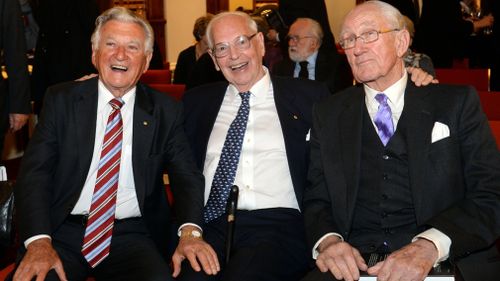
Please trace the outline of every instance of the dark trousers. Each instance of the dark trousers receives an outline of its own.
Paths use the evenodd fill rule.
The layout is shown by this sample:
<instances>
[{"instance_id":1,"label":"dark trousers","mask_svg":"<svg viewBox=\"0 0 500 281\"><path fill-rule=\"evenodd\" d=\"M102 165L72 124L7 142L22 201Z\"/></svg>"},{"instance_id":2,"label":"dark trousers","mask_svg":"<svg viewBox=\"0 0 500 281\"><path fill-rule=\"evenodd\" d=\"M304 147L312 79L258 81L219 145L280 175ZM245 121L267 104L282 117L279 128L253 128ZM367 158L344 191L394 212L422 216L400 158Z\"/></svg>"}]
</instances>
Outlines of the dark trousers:
<instances>
[{"instance_id":1,"label":"dark trousers","mask_svg":"<svg viewBox=\"0 0 500 281\"><path fill-rule=\"evenodd\" d=\"M185 260L179 280L188 281L208 280L241 281L290 281L299 280L306 273L311 260L311 253L306 247L302 214L298 210L278 208L249 211L237 210L233 244L229 263L225 265L225 248L227 229L226 215L222 217L204 225L204 239L214 247L220 261L222 270L217 276L211 276L194 272Z\"/></svg>"},{"instance_id":2,"label":"dark trousers","mask_svg":"<svg viewBox=\"0 0 500 281\"><path fill-rule=\"evenodd\" d=\"M84 281L89 276L93 276L97 281L101 280L110 281L114 280L119 281L135 281L139 280L158 281L172 280L170 268L161 255L154 243L150 238L145 225L140 218L120 220L115 223L109 256L94 269L89 266L81 253L81 249L85 228L85 224L72 221L66 221L52 236L52 243L63 263L64 269L68 280L77 281ZM60 280L54 270L51 270L45 280Z\"/></svg>"}]
</instances>

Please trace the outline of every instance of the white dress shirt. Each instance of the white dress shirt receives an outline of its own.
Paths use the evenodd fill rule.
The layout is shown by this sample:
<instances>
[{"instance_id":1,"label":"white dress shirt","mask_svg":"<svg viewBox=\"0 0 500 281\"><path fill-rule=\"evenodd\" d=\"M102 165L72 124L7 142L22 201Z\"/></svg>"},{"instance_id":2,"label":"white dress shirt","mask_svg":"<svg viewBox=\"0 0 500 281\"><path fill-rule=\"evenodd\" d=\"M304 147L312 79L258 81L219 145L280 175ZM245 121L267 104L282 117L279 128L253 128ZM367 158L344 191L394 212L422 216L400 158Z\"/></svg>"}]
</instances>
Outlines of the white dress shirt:
<instances>
[{"instance_id":1,"label":"white dress shirt","mask_svg":"<svg viewBox=\"0 0 500 281\"><path fill-rule=\"evenodd\" d=\"M387 102L391 109L394 128L395 132L404 107L404 95L408 78L406 70L400 80L383 91L383 92L388 98ZM434 228L431 228L417 235L413 238L412 242L419 238L424 238L431 241L436 247L438 251L438 258L435 262L435 265L448 258L451 244L451 239L446 235L440 231ZM377 129L374 121L379 105L375 98L376 94L383 93L369 87L365 83L364 87L365 95L365 101L367 109L375 129ZM316 259L319 253L318 253L317 248L322 241L327 237L332 235L337 236L343 240L343 237L337 233L327 233L317 241L313 248L313 258Z\"/></svg>"},{"instance_id":2,"label":"white dress shirt","mask_svg":"<svg viewBox=\"0 0 500 281\"><path fill-rule=\"evenodd\" d=\"M315 67L318 54L318 51L315 51L314 53L310 55L307 59L308 64L307 67L309 77L309 80L316 80L315 77ZM300 62L295 62L294 75L293 77L295 78L299 77L299 74L301 67L299 63Z\"/></svg>"},{"instance_id":3,"label":"white dress shirt","mask_svg":"<svg viewBox=\"0 0 500 281\"><path fill-rule=\"evenodd\" d=\"M250 110L248 121L234 183L239 187L238 209L250 210L281 207L299 209L298 203L295 194L288 164L283 134L274 99L274 93L268 70L264 66L265 76L250 89L251 94L249 102ZM241 99L235 86L229 85L227 89L220 109L208 142L206 158L204 163L205 187L205 203L207 202L215 172L220 159L223 145L230 125L235 118L241 103Z\"/></svg>"}]
</instances>

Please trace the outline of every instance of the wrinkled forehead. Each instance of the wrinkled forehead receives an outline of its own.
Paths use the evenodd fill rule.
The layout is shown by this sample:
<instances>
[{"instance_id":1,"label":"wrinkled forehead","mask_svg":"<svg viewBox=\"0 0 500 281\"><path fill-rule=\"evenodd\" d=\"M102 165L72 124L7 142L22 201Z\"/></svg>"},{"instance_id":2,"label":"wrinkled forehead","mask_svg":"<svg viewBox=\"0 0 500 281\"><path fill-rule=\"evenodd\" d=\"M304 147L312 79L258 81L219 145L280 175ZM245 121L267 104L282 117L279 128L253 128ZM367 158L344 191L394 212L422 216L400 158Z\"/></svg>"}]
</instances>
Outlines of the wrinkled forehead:
<instances>
[{"instance_id":1,"label":"wrinkled forehead","mask_svg":"<svg viewBox=\"0 0 500 281\"><path fill-rule=\"evenodd\" d=\"M212 33L212 37L214 45L225 42L232 42L236 38L241 35L251 35L251 31L249 27L245 18L238 16L231 15L223 18L218 19L217 22L213 22Z\"/></svg>"},{"instance_id":2,"label":"wrinkled forehead","mask_svg":"<svg viewBox=\"0 0 500 281\"><path fill-rule=\"evenodd\" d=\"M360 34L369 30L379 30L385 28L385 23L382 14L378 11L376 9L364 7L356 8L347 15L342 25L340 34L342 38L343 37L353 34Z\"/></svg>"}]
</instances>

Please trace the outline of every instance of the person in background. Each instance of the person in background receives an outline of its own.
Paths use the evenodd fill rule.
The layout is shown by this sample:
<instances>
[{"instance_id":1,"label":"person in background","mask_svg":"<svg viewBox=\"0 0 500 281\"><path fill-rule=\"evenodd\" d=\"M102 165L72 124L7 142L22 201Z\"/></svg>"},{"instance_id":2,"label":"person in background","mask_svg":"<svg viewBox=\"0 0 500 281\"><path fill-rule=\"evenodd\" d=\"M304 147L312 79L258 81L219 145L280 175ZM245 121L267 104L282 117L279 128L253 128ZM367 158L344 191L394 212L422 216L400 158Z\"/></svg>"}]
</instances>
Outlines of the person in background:
<instances>
[{"instance_id":1,"label":"person in background","mask_svg":"<svg viewBox=\"0 0 500 281\"><path fill-rule=\"evenodd\" d=\"M39 115L43 102L44 94L48 87L57 83L74 80L90 73L95 73L95 69L91 61L91 47L89 43L94 26L95 20L99 13L96 0L80 0L76 1L56 0L45 0L41 1L34 1L32 6L34 13L35 19L39 26L39 32L34 56L33 69L31 79L32 99L34 102L34 112Z\"/></svg>"},{"instance_id":2,"label":"person in background","mask_svg":"<svg viewBox=\"0 0 500 281\"><path fill-rule=\"evenodd\" d=\"M500 155L477 94L472 87L435 84L417 88L409 79L404 67L403 57L409 47L410 37L399 11L387 3L376 1L369 1L355 7L347 14L341 29L340 44L345 51L355 78L364 86L349 88L316 105L313 111L313 127L311 131L311 159L308 177L310 183L304 194L304 211L306 230L311 251L318 267L302 280L359 280L361 270L381 280L423 280L434 266L448 259L461 270L474 259L473 267L476 272L472 280L493 280L499 277L500 262L495 242L500 233ZM389 254L385 260L369 266L362 255L372 253Z\"/></svg>"},{"instance_id":3,"label":"person in background","mask_svg":"<svg viewBox=\"0 0 500 281\"><path fill-rule=\"evenodd\" d=\"M408 67L420 68L434 77L436 77L435 70L431 58L425 54L413 52L411 47L415 33L414 25L411 19L403 14L404 23L405 21L405 26L408 31L410 36L410 40L409 47L404 57L405 66Z\"/></svg>"},{"instance_id":4,"label":"person in background","mask_svg":"<svg viewBox=\"0 0 500 281\"><path fill-rule=\"evenodd\" d=\"M8 130L17 131L25 125L31 112L30 99L29 76L27 64L25 35L23 25L21 14L20 5L17 0L0 0L0 16L1 20L0 27L0 62L4 62L8 76L8 83L1 74L0 77L0 151L3 151L4 138Z\"/></svg>"},{"instance_id":5,"label":"person in background","mask_svg":"<svg viewBox=\"0 0 500 281\"><path fill-rule=\"evenodd\" d=\"M193 29L193 36L195 37L196 43L181 52L178 57L175 69L173 84L187 84L190 78L191 74L196 62L201 56L207 52L207 40L205 35L207 26L210 21L213 17L213 15L208 13L204 16L198 18L195 22Z\"/></svg>"},{"instance_id":6,"label":"person in background","mask_svg":"<svg viewBox=\"0 0 500 281\"><path fill-rule=\"evenodd\" d=\"M305 187L309 153L308 138L312 105L330 93L323 84L312 81L270 76L269 70L261 64L265 51L264 35L257 30L257 25L248 14L237 12L227 12L214 16L207 29L209 53L218 70L222 72L227 81L200 86L186 92L183 97L186 115L185 127L198 167L204 171L205 179L204 239L213 246L220 261L227 259L225 251L227 219L224 213L230 187L234 184L240 187L232 250L228 265L222 265L221 273L215 276L184 270L179 280L193 281L202 280L217 280L262 281L279 280L298 281L307 270L311 260L307 255L301 211L302 194Z\"/></svg>"},{"instance_id":7,"label":"person in background","mask_svg":"<svg viewBox=\"0 0 500 281\"><path fill-rule=\"evenodd\" d=\"M332 94L347 87L352 86L353 82L350 70L345 57L339 56L336 49L321 48L323 41L323 30L318 22L309 18L298 18L290 27L287 38L288 44L288 56L276 64L272 70L273 75L294 77L298 77L323 82L327 85Z\"/></svg>"},{"instance_id":8,"label":"person in background","mask_svg":"<svg viewBox=\"0 0 500 281\"><path fill-rule=\"evenodd\" d=\"M147 69L152 56L154 37L152 28L148 22L123 7L113 7L97 17L95 31L92 36L92 61L100 76L83 81L73 81L52 86L48 89L39 123L24 155L16 185L14 189L19 236L23 243L13 281L46 280L62 280L83 281L92 276L99 280L173 280L170 276L168 246L176 241L171 234L173 224L163 182L163 173L167 169L175 201L175 216L180 226L179 231L180 239L174 254L174 266L187 259L195 270L203 270L208 274L215 274L220 270L215 252L201 237L203 198L203 176L196 167L183 128L182 107L171 98L138 82L139 78Z\"/></svg>"}]
</instances>

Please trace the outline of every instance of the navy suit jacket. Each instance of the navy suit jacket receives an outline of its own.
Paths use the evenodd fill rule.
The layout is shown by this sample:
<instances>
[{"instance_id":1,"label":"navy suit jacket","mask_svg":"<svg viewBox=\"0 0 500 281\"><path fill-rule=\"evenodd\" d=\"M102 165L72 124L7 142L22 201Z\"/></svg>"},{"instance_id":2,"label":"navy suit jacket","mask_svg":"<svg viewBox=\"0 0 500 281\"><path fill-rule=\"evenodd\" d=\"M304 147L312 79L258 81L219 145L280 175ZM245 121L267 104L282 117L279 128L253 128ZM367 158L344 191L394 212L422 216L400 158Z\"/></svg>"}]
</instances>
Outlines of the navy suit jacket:
<instances>
[{"instance_id":1,"label":"navy suit jacket","mask_svg":"<svg viewBox=\"0 0 500 281\"><path fill-rule=\"evenodd\" d=\"M20 237L21 241L38 234L51 234L61 225L72 210L78 199L88 173L93 153L95 138L98 94L97 85L98 80L94 78L83 82L70 82L56 85L48 89L41 117L23 159L17 184L14 190L15 194ZM152 237L161 253L165 254L171 230L170 213L163 182L163 172L167 169L175 200L176 217L180 223L191 222L201 225L202 221L203 195L203 176L196 167L183 130L182 105L166 95L139 83L137 87L133 119L132 162L136 192L140 210Z\"/></svg>"},{"instance_id":2,"label":"navy suit jacket","mask_svg":"<svg viewBox=\"0 0 500 281\"><path fill-rule=\"evenodd\" d=\"M404 99L404 109L402 114L406 114L409 181L415 212L416 221L419 226L434 227L451 238L450 259L454 261L472 253L491 246L500 234L500 155L485 115L482 111L478 96L472 87L444 85L431 85L424 87L417 87L409 80L406 89ZM325 234L329 232L339 233L348 241L352 225L360 174L363 112L366 106L363 87L353 87L330 97L313 110L313 128L311 134L311 158L309 178L311 182L304 195L304 210L309 243L313 245ZM449 137L431 143L431 133L436 121L449 126Z\"/></svg>"},{"instance_id":3,"label":"navy suit jacket","mask_svg":"<svg viewBox=\"0 0 500 281\"><path fill-rule=\"evenodd\" d=\"M277 77L272 77L275 102L283 133L288 162L296 196L300 206L302 201L303 193L307 180L307 176L309 153L309 142L305 140L311 129L312 104L328 95L328 90L322 84L311 81L306 81L289 78ZM185 128L194 153L198 167L203 169L209 138L229 83L220 82L197 87L185 93L183 100L185 107Z\"/></svg>"}]
</instances>

